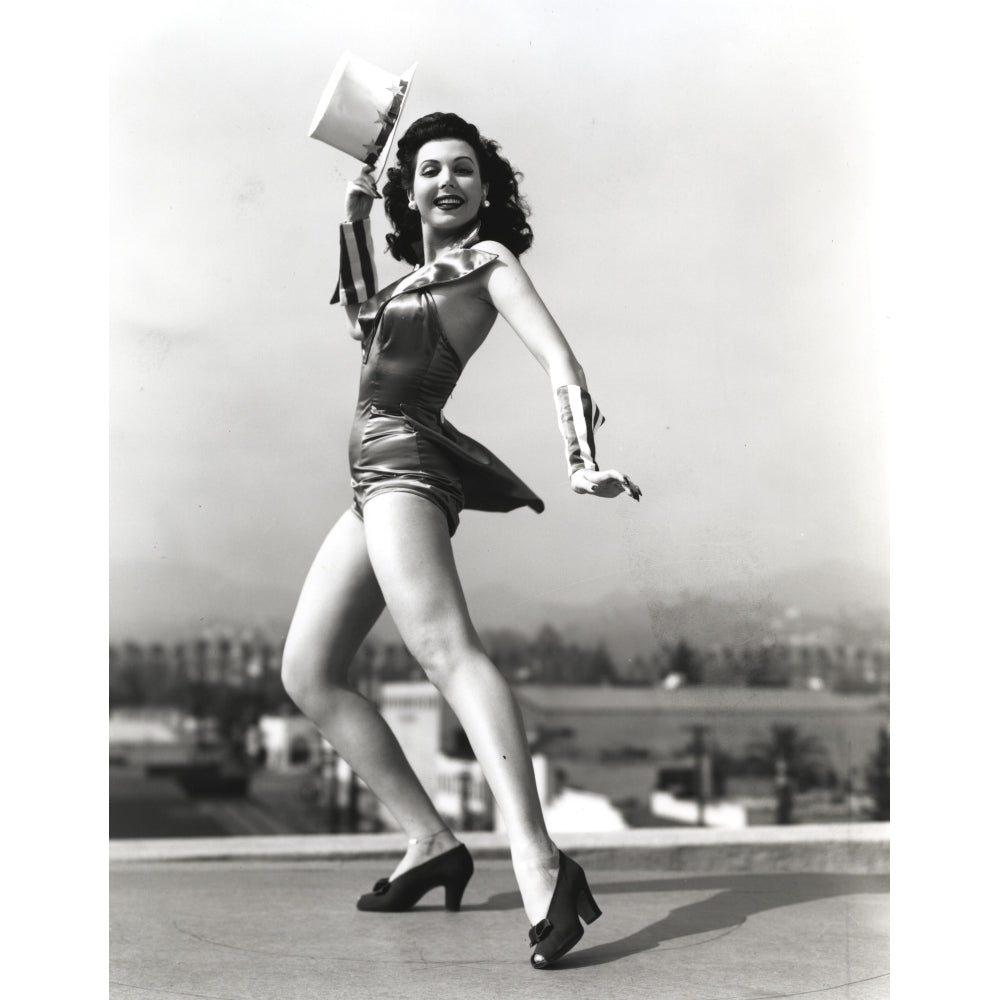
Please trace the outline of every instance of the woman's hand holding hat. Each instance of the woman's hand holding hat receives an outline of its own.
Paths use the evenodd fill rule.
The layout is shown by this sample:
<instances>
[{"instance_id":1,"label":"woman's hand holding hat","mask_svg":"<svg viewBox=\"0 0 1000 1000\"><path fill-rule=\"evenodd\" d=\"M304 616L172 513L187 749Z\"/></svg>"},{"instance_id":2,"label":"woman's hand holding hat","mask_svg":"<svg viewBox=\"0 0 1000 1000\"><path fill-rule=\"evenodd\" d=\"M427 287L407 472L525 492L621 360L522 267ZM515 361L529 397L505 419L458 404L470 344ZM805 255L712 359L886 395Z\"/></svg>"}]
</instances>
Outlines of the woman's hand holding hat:
<instances>
[{"instance_id":1,"label":"woman's hand holding hat","mask_svg":"<svg viewBox=\"0 0 1000 1000\"><path fill-rule=\"evenodd\" d=\"M374 166L365 166L358 177L348 183L345 201L346 218L348 222L354 222L367 218L370 214L374 200L382 198L377 189L373 176L374 172Z\"/></svg>"},{"instance_id":2,"label":"woman's hand holding hat","mask_svg":"<svg viewBox=\"0 0 1000 1000\"><path fill-rule=\"evenodd\" d=\"M570 481L573 492L608 498L613 498L623 493L627 493L638 502L642 494L638 486L631 481L629 477L614 470L589 470L580 468L573 471Z\"/></svg>"}]
</instances>

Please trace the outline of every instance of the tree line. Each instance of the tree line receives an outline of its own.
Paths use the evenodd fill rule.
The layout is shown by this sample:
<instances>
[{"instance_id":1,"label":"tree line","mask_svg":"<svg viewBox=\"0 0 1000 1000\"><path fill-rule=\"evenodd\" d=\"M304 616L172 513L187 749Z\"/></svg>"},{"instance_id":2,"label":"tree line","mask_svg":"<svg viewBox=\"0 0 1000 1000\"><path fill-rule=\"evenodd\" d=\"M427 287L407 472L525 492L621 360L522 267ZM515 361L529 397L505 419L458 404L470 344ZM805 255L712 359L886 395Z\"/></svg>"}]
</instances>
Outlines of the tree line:
<instances>
[{"instance_id":1,"label":"tree line","mask_svg":"<svg viewBox=\"0 0 1000 1000\"><path fill-rule=\"evenodd\" d=\"M771 644L698 648L683 639L662 645L650 655L630 657L616 663L603 642L585 643L568 639L549 624L530 636L514 629L487 630L482 637L486 651L503 675L512 683L657 686L700 685L763 687L818 686L841 692L888 690L888 654L881 650L852 650L841 647L801 648ZM125 642L110 646L109 693L111 706L171 705L196 715L217 715L236 702L257 713L294 711L280 681L281 644L259 633L218 633L170 644ZM423 670L401 642L369 641L361 647L352 666L352 676L360 684L424 679Z\"/></svg>"}]
</instances>

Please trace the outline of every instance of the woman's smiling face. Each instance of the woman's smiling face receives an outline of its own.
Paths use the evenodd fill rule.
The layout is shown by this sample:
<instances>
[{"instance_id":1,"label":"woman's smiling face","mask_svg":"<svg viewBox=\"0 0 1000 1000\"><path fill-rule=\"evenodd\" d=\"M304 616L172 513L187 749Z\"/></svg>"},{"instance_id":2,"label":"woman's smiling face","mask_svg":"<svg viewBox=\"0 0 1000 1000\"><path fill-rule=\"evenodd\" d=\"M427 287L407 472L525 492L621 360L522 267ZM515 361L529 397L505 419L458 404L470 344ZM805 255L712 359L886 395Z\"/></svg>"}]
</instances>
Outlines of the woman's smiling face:
<instances>
[{"instance_id":1,"label":"woman's smiling face","mask_svg":"<svg viewBox=\"0 0 1000 1000\"><path fill-rule=\"evenodd\" d=\"M436 230L448 232L465 230L477 218L482 201L486 194L474 150L467 142L456 139L444 139L426 142L416 155L411 199L425 224Z\"/></svg>"}]
</instances>

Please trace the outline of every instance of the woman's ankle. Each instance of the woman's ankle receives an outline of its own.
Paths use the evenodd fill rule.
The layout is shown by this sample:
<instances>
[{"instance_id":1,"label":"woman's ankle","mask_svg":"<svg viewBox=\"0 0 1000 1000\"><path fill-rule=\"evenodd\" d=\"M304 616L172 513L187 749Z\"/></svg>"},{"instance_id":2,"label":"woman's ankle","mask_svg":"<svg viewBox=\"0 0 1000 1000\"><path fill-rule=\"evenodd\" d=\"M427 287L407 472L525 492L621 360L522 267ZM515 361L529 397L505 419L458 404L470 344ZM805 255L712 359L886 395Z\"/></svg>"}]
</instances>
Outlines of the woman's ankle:
<instances>
[{"instance_id":1,"label":"woman's ankle","mask_svg":"<svg viewBox=\"0 0 1000 1000\"><path fill-rule=\"evenodd\" d=\"M525 912L531 925L535 925L547 914L558 879L560 854L558 848L552 843L550 851L540 850L537 845L512 854L512 864Z\"/></svg>"},{"instance_id":2,"label":"woman's ankle","mask_svg":"<svg viewBox=\"0 0 1000 1000\"><path fill-rule=\"evenodd\" d=\"M419 865L457 847L460 843L449 828L444 828L432 834L409 838L406 851L391 876L390 880Z\"/></svg>"},{"instance_id":3,"label":"woman's ankle","mask_svg":"<svg viewBox=\"0 0 1000 1000\"><path fill-rule=\"evenodd\" d=\"M527 868L531 867L549 870L558 867L559 859L559 848L549 839L547 843L529 842L517 845L512 845L511 850L512 863L516 866Z\"/></svg>"},{"instance_id":4,"label":"woman's ankle","mask_svg":"<svg viewBox=\"0 0 1000 1000\"><path fill-rule=\"evenodd\" d=\"M407 854L428 857L432 857L443 852L454 848L459 842L452 830L448 827L444 827L432 833L408 839Z\"/></svg>"},{"instance_id":5,"label":"woman's ankle","mask_svg":"<svg viewBox=\"0 0 1000 1000\"><path fill-rule=\"evenodd\" d=\"M450 827L445 826L441 826L429 833L420 834L408 838L408 846L414 846L432 842L437 839L451 833Z\"/></svg>"}]
</instances>

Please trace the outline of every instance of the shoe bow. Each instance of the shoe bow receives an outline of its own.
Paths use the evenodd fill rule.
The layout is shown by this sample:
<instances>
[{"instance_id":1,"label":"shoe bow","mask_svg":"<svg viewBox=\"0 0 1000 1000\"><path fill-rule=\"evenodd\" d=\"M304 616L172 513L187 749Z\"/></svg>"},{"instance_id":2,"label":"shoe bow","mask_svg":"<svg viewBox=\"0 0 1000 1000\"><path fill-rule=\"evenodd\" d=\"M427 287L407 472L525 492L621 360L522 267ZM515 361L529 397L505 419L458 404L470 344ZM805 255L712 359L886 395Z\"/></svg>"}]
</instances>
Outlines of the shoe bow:
<instances>
[{"instance_id":1,"label":"shoe bow","mask_svg":"<svg viewBox=\"0 0 1000 1000\"><path fill-rule=\"evenodd\" d=\"M377 895L381 895L387 893L390 887L390 882L388 878L381 878L374 884L372 892Z\"/></svg>"},{"instance_id":2,"label":"shoe bow","mask_svg":"<svg viewBox=\"0 0 1000 1000\"><path fill-rule=\"evenodd\" d=\"M552 931L552 925L548 918L544 918L540 922L529 929L529 944L536 945L544 939Z\"/></svg>"}]
</instances>

